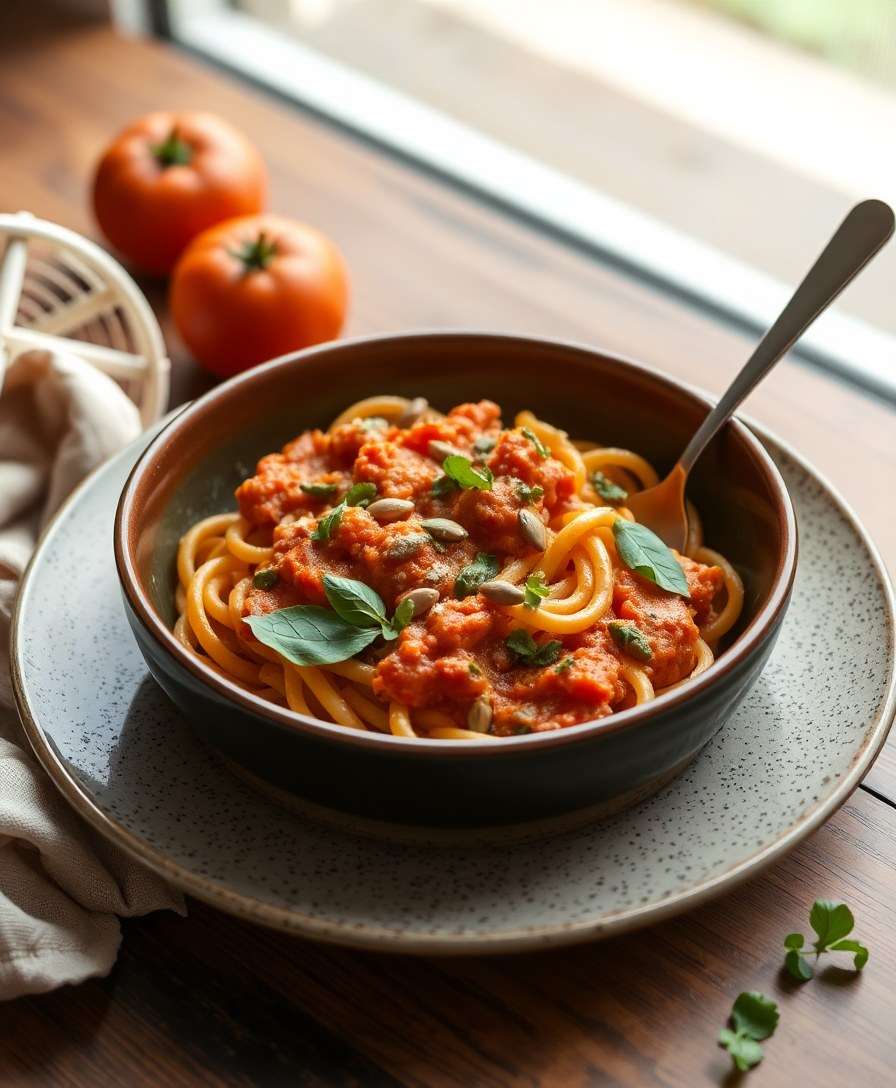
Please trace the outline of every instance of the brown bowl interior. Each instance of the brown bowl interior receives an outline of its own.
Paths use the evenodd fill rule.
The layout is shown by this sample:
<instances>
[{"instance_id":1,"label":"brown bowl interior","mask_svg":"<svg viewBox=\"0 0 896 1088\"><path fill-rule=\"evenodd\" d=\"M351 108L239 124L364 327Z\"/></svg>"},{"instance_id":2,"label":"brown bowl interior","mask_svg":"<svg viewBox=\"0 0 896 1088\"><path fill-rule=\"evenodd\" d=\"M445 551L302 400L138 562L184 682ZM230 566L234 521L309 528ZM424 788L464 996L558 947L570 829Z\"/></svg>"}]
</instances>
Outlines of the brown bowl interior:
<instances>
[{"instance_id":1,"label":"brown bowl interior","mask_svg":"<svg viewBox=\"0 0 896 1088\"><path fill-rule=\"evenodd\" d=\"M188 408L151 444L124 491L121 537L138 585L129 587L127 570L122 577L131 600L146 595L152 612L169 628L174 621L175 554L179 536L197 519L235 507L233 488L253 471L256 460L308 427L325 427L348 403L378 393L425 396L442 410L464 401L490 398L502 405L505 422L523 407L568 431L571 436L634 449L650 460L661 474L669 468L708 410L704 398L648 369L593 350L552 342L482 334L408 334L332 344L268 364L221 386ZM757 441L743 425L734 422L712 443L693 472L688 492L703 516L706 543L724 553L743 576L746 590L745 607L733 641L792 577L796 525L783 481Z\"/></svg>"}]
</instances>

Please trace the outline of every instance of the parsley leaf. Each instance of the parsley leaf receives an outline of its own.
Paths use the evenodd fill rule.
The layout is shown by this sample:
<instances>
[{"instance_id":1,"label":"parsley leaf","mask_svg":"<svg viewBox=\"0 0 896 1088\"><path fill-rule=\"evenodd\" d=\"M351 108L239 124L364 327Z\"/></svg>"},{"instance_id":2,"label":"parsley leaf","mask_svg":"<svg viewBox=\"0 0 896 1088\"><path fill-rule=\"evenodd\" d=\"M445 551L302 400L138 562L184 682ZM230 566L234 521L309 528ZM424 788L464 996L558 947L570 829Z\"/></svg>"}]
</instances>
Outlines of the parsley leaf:
<instances>
[{"instance_id":1,"label":"parsley leaf","mask_svg":"<svg viewBox=\"0 0 896 1088\"><path fill-rule=\"evenodd\" d=\"M625 566L667 591L686 597L690 596L688 584L681 566L673 553L660 538L645 526L618 516L613 523L613 533L618 553Z\"/></svg>"},{"instance_id":2,"label":"parsley leaf","mask_svg":"<svg viewBox=\"0 0 896 1088\"><path fill-rule=\"evenodd\" d=\"M722 1028L718 1037L719 1044L728 1050L737 1069L744 1072L762 1061L763 1052L759 1042L773 1035L779 1020L779 1012L776 1003L762 993L752 991L741 993L733 1004L730 1019L733 1028Z\"/></svg>"},{"instance_id":3,"label":"parsley leaf","mask_svg":"<svg viewBox=\"0 0 896 1088\"><path fill-rule=\"evenodd\" d=\"M311 535L311 540L321 543L325 543L329 541L337 530L346 506L345 498L336 506L319 520L317 526Z\"/></svg>"},{"instance_id":4,"label":"parsley leaf","mask_svg":"<svg viewBox=\"0 0 896 1088\"><path fill-rule=\"evenodd\" d=\"M869 950L856 940L845 939L854 927L854 918L848 906L827 900L816 900L810 912L810 924L816 935L813 945L816 963L822 953L837 951L853 952L855 970L861 970L869 960ZM804 935L792 932L785 937L785 968L791 976L799 981L806 981L814 977L814 967L802 954L805 942Z\"/></svg>"},{"instance_id":5,"label":"parsley leaf","mask_svg":"<svg viewBox=\"0 0 896 1088\"><path fill-rule=\"evenodd\" d=\"M505 640L505 644L508 650L517 657L520 664L534 667L551 665L556 661L562 648L562 643L558 640L552 640L541 645L536 643L531 633L525 629L518 629L510 633Z\"/></svg>"},{"instance_id":6,"label":"parsley leaf","mask_svg":"<svg viewBox=\"0 0 896 1088\"><path fill-rule=\"evenodd\" d=\"M324 498L333 496L338 489L338 485L334 483L302 483L300 486L303 492L313 497Z\"/></svg>"},{"instance_id":7,"label":"parsley leaf","mask_svg":"<svg viewBox=\"0 0 896 1088\"><path fill-rule=\"evenodd\" d=\"M454 479L447 475L443 475L435 480L432 485L430 494L434 497L441 498L446 497L460 488Z\"/></svg>"},{"instance_id":8,"label":"parsley leaf","mask_svg":"<svg viewBox=\"0 0 896 1088\"><path fill-rule=\"evenodd\" d=\"M461 570L455 579L454 588L455 596L462 599L476 592L483 583L496 577L500 568L497 556L486 553L477 553L475 559Z\"/></svg>"},{"instance_id":9,"label":"parsley leaf","mask_svg":"<svg viewBox=\"0 0 896 1088\"><path fill-rule=\"evenodd\" d=\"M377 488L375 484L371 482L360 482L352 485L343 500L347 506L355 506L366 507L373 500L377 493Z\"/></svg>"},{"instance_id":10,"label":"parsley leaf","mask_svg":"<svg viewBox=\"0 0 896 1088\"><path fill-rule=\"evenodd\" d=\"M522 427L522 433L535 447L540 457L544 459L550 457L550 450L535 433L530 427Z\"/></svg>"},{"instance_id":11,"label":"parsley leaf","mask_svg":"<svg viewBox=\"0 0 896 1088\"><path fill-rule=\"evenodd\" d=\"M540 606L540 601L548 596L550 591L545 579L544 573L539 570L529 575L525 583L525 594L523 602L524 606L531 609L536 609Z\"/></svg>"},{"instance_id":12,"label":"parsley leaf","mask_svg":"<svg viewBox=\"0 0 896 1088\"><path fill-rule=\"evenodd\" d=\"M614 505L623 503L628 497L628 492L608 478L603 472L595 471L589 478L594 490L606 501Z\"/></svg>"},{"instance_id":13,"label":"parsley leaf","mask_svg":"<svg viewBox=\"0 0 896 1088\"><path fill-rule=\"evenodd\" d=\"M466 489L475 488L481 490L491 490L494 477L490 469L485 466L474 468L468 457L458 454L452 454L445 458L442 466L446 476L453 480L459 487Z\"/></svg>"},{"instance_id":14,"label":"parsley leaf","mask_svg":"<svg viewBox=\"0 0 896 1088\"><path fill-rule=\"evenodd\" d=\"M617 621L612 621L607 625L610 634L617 646L624 652L642 662L648 661L653 657L653 652L649 642L643 632L633 624Z\"/></svg>"},{"instance_id":15,"label":"parsley leaf","mask_svg":"<svg viewBox=\"0 0 896 1088\"><path fill-rule=\"evenodd\" d=\"M263 589L270 589L277 585L279 581L279 573L274 569L269 568L256 571L253 577L253 587Z\"/></svg>"},{"instance_id":16,"label":"parsley leaf","mask_svg":"<svg viewBox=\"0 0 896 1088\"><path fill-rule=\"evenodd\" d=\"M518 498L525 503L535 503L544 495L544 489L539 485L527 485L524 481L516 479L516 490Z\"/></svg>"}]
</instances>

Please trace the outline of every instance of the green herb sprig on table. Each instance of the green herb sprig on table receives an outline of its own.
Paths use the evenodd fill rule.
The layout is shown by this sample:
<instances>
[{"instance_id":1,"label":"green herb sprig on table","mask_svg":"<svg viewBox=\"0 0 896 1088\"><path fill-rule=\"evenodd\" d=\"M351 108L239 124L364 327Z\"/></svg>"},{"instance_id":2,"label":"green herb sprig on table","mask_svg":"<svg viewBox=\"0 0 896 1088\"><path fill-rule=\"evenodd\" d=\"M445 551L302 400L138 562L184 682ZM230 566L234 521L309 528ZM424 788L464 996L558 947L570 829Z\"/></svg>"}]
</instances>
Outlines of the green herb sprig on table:
<instances>
[{"instance_id":1,"label":"green herb sprig on table","mask_svg":"<svg viewBox=\"0 0 896 1088\"><path fill-rule=\"evenodd\" d=\"M763 1051L760 1042L770 1037L776 1029L780 1015L776 1003L765 995L757 991L741 992L735 1001L730 1014L731 1027L722 1028L718 1037L718 1043L728 1051L737 1069L743 1073L762 1061Z\"/></svg>"},{"instance_id":2,"label":"green herb sprig on table","mask_svg":"<svg viewBox=\"0 0 896 1088\"><path fill-rule=\"evenodd\" d=\"M802 933L789 933L784 941L786 970L795 979L802 982L814 977L814 967L822 953L842 951L853 954L855 970L861 970L869 960L869 950L856 940L845 939L854 927L854 918L851 911L845 904L824 900L815 900L810 913L810 924L817 936L811 947L814 952L814 965L803 955L805 939Z\"/></svg>"}]
</instances>

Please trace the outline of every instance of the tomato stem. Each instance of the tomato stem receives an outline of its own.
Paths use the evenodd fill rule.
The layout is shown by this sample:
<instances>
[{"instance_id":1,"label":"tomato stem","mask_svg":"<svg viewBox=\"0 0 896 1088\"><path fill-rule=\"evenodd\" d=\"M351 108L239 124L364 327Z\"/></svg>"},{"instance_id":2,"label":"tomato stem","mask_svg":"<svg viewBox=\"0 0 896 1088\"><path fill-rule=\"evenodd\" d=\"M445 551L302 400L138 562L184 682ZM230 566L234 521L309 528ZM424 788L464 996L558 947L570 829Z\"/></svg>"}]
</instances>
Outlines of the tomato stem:
<instances>
[{"instance_id":1,"label":"tomato stem","mask_svg":"<svg viewBox=\"0 0 896 1088\"><path fill-rule=\"evenodd\" d=\"M267 237L265 231L260 231L258 237L253 241L246 241L241 248L230 251L232 256L243 262L245 273L258 269L265 269L277 253L277 247L275 242Z\"/></svg>"},{"instance_id":2,"label":"tomato stem","mask_svg":"<svg viewBox=\"0 0 896 1088\"><path fill-rule=\"evenodd\" d=\"M193 153L192 147L180 137L175 126L163 142L152 147L152 153L162 167L168 167L174 165L186 165L191 161Z\"/></svg>"}]
</instances>

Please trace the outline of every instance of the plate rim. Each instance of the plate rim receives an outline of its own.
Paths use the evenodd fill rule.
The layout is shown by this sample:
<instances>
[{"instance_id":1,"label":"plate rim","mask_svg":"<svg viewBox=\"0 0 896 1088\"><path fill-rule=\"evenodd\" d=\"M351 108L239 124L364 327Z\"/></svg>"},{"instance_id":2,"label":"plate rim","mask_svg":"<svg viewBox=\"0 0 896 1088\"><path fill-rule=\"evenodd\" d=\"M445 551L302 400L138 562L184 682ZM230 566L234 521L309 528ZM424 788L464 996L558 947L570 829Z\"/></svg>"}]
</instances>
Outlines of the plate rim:
<instances>
[{"instance_id":1,"label":"plate rim","mask_svg":"<svg viewBox=\"0 0 896 1088\"><path fill-rule=\"evenodd\" d=\"M552 924L483 934L404 932L380 925L328 921L262 901L191 872L108 816L91 798L65 766L31 712L25 693L22 648L23 616L31 578L54 529L95 481L130 445L90 473L67 498L43 530L22 577L13 614L10 636L11 677L16 707L24 732L36 757L64 798L90 825L137 860L182 891L244 920L326 943L369 950L432 955L499 954L575 944L620 935L692 910L764 871L811 834L845 804L880 753L896 717L896 660L891 654L884 701L877 718L868 725L858 756L830 796L796 819L783 834L715 876L649 904L623 909L597 920ZM877 547L853 509L832 483L789 443L747 415L739 417L762 442L776 446L823 489L864 545L883 593L891 644L896 640L896 597L890 576ZM180 407L160 421L159 428L180 411ZM132 445L151 436L146 431Z\"/></svg>"}]
</instances>

